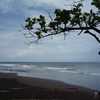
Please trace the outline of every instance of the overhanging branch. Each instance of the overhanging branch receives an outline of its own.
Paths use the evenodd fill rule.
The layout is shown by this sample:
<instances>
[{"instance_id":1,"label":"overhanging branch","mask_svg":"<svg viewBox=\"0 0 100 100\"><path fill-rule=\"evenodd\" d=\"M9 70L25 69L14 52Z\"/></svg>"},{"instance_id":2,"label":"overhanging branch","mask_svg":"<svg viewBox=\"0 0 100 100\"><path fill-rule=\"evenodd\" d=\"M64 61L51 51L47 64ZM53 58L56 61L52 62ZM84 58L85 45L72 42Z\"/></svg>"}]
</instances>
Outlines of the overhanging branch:
<instances>
[{"instance_id":1,"label":"overhanging branch","mask_svg":"<svg viewBox=\"0 0 100 100\"><path fill-rule=\"evenodd\" d=\"M81 32L84 30L95 30L97 32L96 30L98 29L91 27L71 27L73 28L69 27L64 27L66 28L60 28L60 29L59 33L58 31L55 31L49 34L43 36L40 38L43 38L54 35L62 33L69 31L76 30L81 30ZM80 33L79 32L79 34L80 34Z\"/></svg>"},{"instance_id":2,"label":"overhanging branch","mask_svg":"<svg viewBox=\"0 0 100 100\"><path fill-rule=\"evenodd\" d=\"M100 30L94 27L93 26L93 30L100 34Z\"/></svg>"},{"instance_id":3,"label":"overhanging branch","mask_svg":"<svg viewBox=\"0 0 100 100\"><path fill-rule=\"evenodd\" d=\"M100 44L99 36L98 38L95 34L92 33L88 30L83 33L87 33L94 37Z\"/></svg>"}]
</instances>

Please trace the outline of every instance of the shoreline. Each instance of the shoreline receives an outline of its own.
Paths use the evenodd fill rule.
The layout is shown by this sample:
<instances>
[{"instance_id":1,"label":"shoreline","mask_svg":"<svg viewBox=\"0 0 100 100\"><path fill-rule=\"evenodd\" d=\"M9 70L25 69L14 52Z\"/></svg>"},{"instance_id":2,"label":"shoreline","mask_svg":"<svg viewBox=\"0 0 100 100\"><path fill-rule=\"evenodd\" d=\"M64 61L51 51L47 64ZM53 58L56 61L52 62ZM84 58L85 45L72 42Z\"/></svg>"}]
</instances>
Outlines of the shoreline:
<instances>
[{"instance_id":1,"label":"shoreline","mask_svg":"<svg viewBox=\"0 0 100 100\"><path fill-rule=\"evenodd\" d=\"M93 63L94 64L90 63L78 63L80 62L76 63L77 62L72 63L64 62L63 63L55 62L57 63L51 62L46 63L42 62L44 63L39 62L35 63L37 62L9 62L11 63L5 62L0 65L0 70L1 70L0 72L7 73L17 73L18 76L38 78L47 79L56 80L64 82L70 84L84 87L99 91L100 91L100 84L99 86L100 82L100 77L99 77L100 75L99 70L100 70L99 66L100 62L99 64Z\"/></svg>"},{"instance_id":2,"label":"shoreline","mask_svg":"<svg viewBox=\"0 0 100 100\"><path fill-rule=\"evenodd\" d=\"M31 77L33 78L30 77L18 76L17 73L1 73L0 71L0 90L4 89L17 88L34 87L32 88L37 89L53 89L57 88L61 89L74 88L76 89L76 87L78 91L90 92L94 92L98 90L96 90L90 89L85 87L74 85L65 83L61 81L47 79L35 78Z\"/></svg>"}]
</instances>

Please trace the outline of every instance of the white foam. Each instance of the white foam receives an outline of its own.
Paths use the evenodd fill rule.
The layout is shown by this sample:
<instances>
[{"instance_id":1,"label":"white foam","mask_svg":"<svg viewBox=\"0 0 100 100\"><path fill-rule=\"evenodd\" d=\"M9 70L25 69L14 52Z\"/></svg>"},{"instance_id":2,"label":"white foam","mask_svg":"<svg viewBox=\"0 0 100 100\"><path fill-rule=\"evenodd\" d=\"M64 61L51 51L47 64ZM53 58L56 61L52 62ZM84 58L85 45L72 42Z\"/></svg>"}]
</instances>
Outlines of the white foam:
<instances>
[{"instance_id":1,"label":"white foam","mask_svg":"<svg viewBox=\"0 0 100 100\"><path fill-rule=\"evenodd\" d=\"M10 67L15 66L17 65L15 64L0 64L0 66Z\"/></svg>"}]
</instances>

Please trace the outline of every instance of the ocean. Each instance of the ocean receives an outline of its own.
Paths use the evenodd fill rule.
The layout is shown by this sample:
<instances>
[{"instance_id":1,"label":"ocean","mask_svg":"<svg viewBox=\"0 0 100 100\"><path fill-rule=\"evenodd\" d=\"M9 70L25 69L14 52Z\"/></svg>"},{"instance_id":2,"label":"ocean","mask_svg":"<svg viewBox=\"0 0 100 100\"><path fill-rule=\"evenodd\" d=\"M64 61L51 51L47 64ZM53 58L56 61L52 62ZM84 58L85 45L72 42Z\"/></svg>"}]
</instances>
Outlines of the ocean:
<instances>
[{"instance_id":1,"label":"ocean","mask_svg":"<svg viewBox=\"0 0 100 100\"><path fill-rule=\"evenodd\" d=\"M17 73L17 75L22 76L34 77L39 78L49 79L62 81L66 83L77 85L93 89L98 90L100 91L100 62L0 62L0 72L9 73Z\"/></svg>"}]
</instances>

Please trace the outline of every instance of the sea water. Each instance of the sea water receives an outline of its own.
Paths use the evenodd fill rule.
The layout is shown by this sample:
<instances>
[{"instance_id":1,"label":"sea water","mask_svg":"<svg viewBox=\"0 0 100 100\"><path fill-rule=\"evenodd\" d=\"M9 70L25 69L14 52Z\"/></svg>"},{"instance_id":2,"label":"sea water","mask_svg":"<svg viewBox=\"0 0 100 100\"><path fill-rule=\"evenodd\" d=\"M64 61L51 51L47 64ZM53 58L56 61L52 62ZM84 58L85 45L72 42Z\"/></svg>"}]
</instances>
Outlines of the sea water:
<instances>
[{"instance_id":1,"label":"sea water","mask_svg":"<svg viewBox=\"0 0 100 100\"><path fill-rule=\"evenodd\" d=\"M77 85L82 86L93 89L98 90L100 91L100 62L0 62L0 72L11 73L16 73L20 76L24 76L40 78L56 80L62 81L67 83Z\"/></svg>"}]
</instances>

